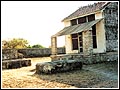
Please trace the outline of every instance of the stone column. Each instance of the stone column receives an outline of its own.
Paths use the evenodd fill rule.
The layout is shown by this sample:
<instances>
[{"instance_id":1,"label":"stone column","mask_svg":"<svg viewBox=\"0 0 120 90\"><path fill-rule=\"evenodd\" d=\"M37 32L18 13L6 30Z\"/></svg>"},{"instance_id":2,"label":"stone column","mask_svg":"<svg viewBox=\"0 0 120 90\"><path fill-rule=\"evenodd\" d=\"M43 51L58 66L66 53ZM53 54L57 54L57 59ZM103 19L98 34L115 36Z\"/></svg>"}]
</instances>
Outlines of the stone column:
<instances>
[{"instance_id":1,"label":"stone column","mask_svg":"<svg viewBox=\"0 0 120 90\"><path fill-rule=\"evenodd\" d=\"M92 34L92 30L86 30L88 31L84 31L83 36L83 51L84 55L91 55L93 52L93 45Z\"/></svg>"},{"instance_id":2,"label":"stone column","mask_svg":"<svg viewBox=\"0 0 120 90\"><path fill-rule=\"evenodd\" d=\"M52 55L57 55L57 37L51 37L51 51Z\"/></svg>"}]
</instances>

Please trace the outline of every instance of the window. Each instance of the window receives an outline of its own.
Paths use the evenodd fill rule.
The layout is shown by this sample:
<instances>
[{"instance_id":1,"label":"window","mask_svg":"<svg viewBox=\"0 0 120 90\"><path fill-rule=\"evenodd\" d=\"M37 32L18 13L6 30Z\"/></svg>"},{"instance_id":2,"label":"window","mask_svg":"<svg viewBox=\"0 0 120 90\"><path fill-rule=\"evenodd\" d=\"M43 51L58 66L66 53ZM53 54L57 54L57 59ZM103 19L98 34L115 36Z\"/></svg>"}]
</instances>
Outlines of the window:
<instances>
[{"instance_id":1,"label":"window","mask_svg":"<svg viewBox=\"0 0 120 90\"><path fill-rule=\"evenodd\" d=\"M71 20L71 26L84 23L87 22L89 22L95 20L95 14L91 14L91 15L86 16L75 19Z\"/></svg>"},{"instance_id":2,"label":"window","mask_svg":"<svg viewBox=\"0 0 120 90\"><path fill-rule=\"evenodd\" d=\"M93 48L97 48L97 44L96 35L96 25L95 25L93 26L92 27L92 31L93 43Z\"/></svg>"},{"instance_id":3,"label":"window","mask_svg":"<svg viewBox=\"0 0 120 90\"><path fill-rule=\"evenodd\" d=\"M95 20L95 14L90 14L92 15L88 15L88 22Z\"/></svg>"},{"instance_id":4,"label":"window","mask_svg":"<svg viewBox=\"0 0 120 90\"><path fill-rule=\"evenodd\" d=\"M82 18L78 18L78 24L85 23L86 21L86 17L80 17Z\"/></svg>"},{"instance_id":5,"label":"window","mask_svg":"<svg viewBox=\"0 0 120 90\"><path fill-rule=\"evenodd\" d=\"M77 25L77 19L73 19L72 21L71 19L71 25L74 26L72 25Z\"/></svg>"},{"instance_id":6,"label":"window","mask_svg":"<svg viewBox=\"0 0 120 90\"><path fill-rule=\"evenodd\" d=\"M70 35L72 36L72 45L73 49L72 47L73 50L78 50L78 36L79 35L75 34Z\"/></svg>"}]
</instances>

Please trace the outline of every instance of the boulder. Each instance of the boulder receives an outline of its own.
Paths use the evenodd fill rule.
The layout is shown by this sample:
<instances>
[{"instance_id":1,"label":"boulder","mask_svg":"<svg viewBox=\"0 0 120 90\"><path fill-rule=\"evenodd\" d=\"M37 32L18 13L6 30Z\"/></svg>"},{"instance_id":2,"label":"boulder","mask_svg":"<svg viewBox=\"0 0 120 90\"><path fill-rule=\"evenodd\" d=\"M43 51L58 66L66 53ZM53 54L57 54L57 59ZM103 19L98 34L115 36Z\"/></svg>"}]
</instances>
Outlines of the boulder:
<instances>
[{"instance_id":1,"label":"boulder","mask_svg":"<svg viewBox=\"0 0 120 90\"><path fill-rule=\"evenodd\" d=\"M36 65L36 73L38 74L43 73L48 74L60 72L71 71L71 70L82 69L82 62L78 60L58 60L50 62L38 63Z\"/></svg>"}]
</instances>

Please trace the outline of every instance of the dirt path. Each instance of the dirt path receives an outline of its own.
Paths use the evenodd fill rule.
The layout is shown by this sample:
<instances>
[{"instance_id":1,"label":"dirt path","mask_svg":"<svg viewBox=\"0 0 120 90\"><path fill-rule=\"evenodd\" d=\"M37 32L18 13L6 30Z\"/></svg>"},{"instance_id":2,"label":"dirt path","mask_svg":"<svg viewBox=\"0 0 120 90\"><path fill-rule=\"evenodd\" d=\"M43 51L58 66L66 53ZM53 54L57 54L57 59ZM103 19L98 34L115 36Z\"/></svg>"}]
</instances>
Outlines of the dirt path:
<instances>
[{"instance_id":1,"label":"dirt path","mask_svg":"<svg viewBox=\"0 0 120 90\"><path fill-rule=\"evenodd\" d=\"M27 67L24 67L16 69L2 70L2 88L117 88L118 86L117 71L117 67L118 67L116 62L108 63L97 64L91 65L84 65L82 70L70 71L72 72L59 73L48 75L42 75L35 74L35 67L36 63L41 62L46 62L51 61L50 57L45 57L41 58L28 58L32 60L32 65Z\"/></svg>"},{"instance_id":2,"label":"dirt path","mask_svg":"<svg viewBox=\"0 0 120 90\"><path fill-rule=\"evenodd\" d=\"M26 58L32 60L32 65L27 67L24 67L16 69L2 70L2 88L66 88L70 87L68 88L72 87L72 86L65 84L60 83L53 81L55 82L51 82L48 80L49 81L45 80L41 79L43 78L38 78L39 75L34 74L35 72L35 67L36 63L42 62L46 62L51 61L50 57L45 57L41 58ZM46 77L49 78L50 78L50 76Z\"/></svg>"}]
</instances>

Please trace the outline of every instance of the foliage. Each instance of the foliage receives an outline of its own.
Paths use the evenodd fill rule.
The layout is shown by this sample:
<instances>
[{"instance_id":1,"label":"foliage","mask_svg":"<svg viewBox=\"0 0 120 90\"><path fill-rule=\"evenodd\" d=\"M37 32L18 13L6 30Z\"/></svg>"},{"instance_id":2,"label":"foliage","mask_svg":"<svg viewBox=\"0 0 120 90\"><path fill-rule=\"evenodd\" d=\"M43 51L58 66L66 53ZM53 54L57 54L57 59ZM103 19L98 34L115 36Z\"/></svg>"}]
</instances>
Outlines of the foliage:
<instances>
[{"instance_id":1,"label":"foliage","mask_svg":"<svg viewBox=\"0 0 120 90\"><path fill-rule=\"evenodd\" d=\"M28 41L22 38L13 38L13 39L6 41L8 40L3 40L2 43L2 48L5 49L15 49L26 48L28 43Z\"/></svg>"},{"instance_id":2,"label":"foliage","mask_svg":"<svg viewBox=\"0 0 120 90\"><path fill-rule=\"evenodd\" d=\"M37 44L35 45L34 45L30 48L46 48L42 46L43 45Z\"/></svg>"},{"instance_id":3,"label":"foliage","mask_svg":"<svg viewBox=\"0 0 120 90\"><path fill-rule=\"evenodd\" d=\"M27 48L32 48L32 46L28 45Z\"/></svg>"}]
</instances>

